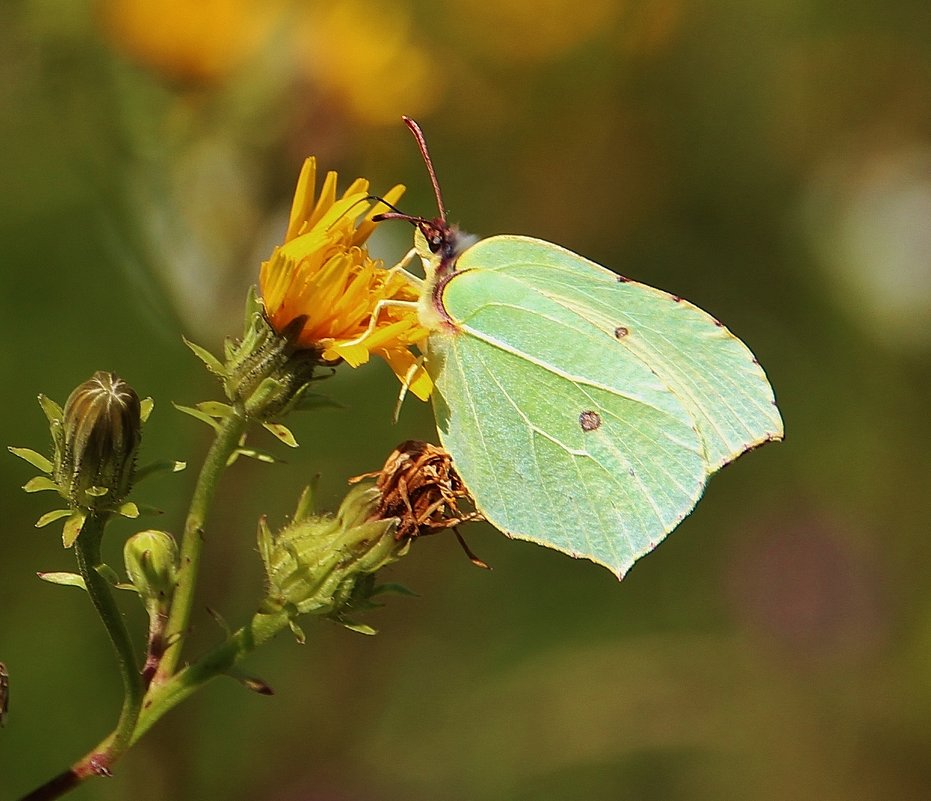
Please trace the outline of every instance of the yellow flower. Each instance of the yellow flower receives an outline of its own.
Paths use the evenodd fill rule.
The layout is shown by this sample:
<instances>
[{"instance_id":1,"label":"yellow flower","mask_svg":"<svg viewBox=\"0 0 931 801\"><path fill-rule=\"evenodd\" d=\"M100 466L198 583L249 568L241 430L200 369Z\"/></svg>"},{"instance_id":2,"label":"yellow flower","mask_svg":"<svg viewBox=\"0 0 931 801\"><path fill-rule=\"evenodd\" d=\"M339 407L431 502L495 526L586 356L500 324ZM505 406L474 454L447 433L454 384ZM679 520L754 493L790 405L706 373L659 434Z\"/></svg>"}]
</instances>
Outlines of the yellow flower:
<instances>
[{"instance_id":1,"label":"yellow flower","mask_svg":"<svg viewBox=\"0 0 931 801\"><path fill-rule=\"evenodd\" d=\"M399 378L418 398L428 399L433 385L409 348L423 341L430 332L419 323L416 307L419 289L403 271L385 269L381 261L370 258L365 243L376 226L371 217L388 209L384 204L369 200L368 181L357 178L338 200L336 194L337 173L329 171L315 199L316 160L306 159L297 185L285 240L261 266L260 287L269 324L280 334L287 329L298 347L319 350L324 361L345 361L353 367L366 363L373 352L384 359ZM393 205L405 190L398 184L383 197ZM292 327L298 318L303 320L296 332Z\"/></svg>"},{"instance_id":2,"label":"yellow flower","mask_svg":"<svg viewBox=\"0 0 931 801\"><path fill-rule=\"evenodd\" d=\"M198 83L209 83L223 80L255 56L266 43L280 19L284 6L280 1L240 0L118 0L102 0L98 6L101 24L110 42L140 63L168 77Z\"/></svg>"}]
</instances>

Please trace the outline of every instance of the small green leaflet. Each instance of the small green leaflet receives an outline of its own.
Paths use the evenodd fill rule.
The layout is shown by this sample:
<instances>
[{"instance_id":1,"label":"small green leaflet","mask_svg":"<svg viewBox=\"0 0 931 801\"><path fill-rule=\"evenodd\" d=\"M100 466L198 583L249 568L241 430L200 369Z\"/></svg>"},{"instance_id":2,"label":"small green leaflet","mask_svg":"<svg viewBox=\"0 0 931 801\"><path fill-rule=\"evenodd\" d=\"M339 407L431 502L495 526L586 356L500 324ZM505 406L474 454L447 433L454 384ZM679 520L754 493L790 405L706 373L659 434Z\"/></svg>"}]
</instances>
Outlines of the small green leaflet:
<instances>
[{"instance_id":1,"label":"small green leaflet","mask_svg":"<svg viewBox=\"0 0 931 801\"><path fill-rule=\"evenodd\" d=\"M431 220L391 212L374 219L404 219L416 225L415 243L427 273L418 306L421 322L432 331L425 346L425 368L436 385L432 398L440 438L482 515L503 533L602 564L621 578L636 560L651 550L692 511L710 475L752 447L783 437L783 425L767 377L749 349L712 316L676 296L627 279L555 244L520 236L495 236L472 245L447 219L439 187L420 127L404 118L419 144L433 184L441 216Z\"/></svg>"}]
</instances>

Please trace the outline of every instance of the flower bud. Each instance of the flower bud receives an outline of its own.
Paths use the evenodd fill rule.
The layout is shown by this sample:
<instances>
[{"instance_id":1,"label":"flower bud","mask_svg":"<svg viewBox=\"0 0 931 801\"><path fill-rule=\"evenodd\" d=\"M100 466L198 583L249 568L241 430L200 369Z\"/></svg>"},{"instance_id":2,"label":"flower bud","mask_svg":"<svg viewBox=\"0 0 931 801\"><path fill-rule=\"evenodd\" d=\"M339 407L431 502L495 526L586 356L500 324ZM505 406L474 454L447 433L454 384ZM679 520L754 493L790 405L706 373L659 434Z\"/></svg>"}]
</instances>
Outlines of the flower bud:
<instances>
[{"instance_id":1,"label":"flower bud","mask_svg":"<svg viewBox=\"0 0 931 801\"><path fill-rule=\"evenodd\" d=\"M166 532L157 530L146 530L137 533L127 540L124 547L124 561L127 575L148 608L153 607L157 610L168 606L174 591L179 563L178 549L174 538Z\"/></svg>"},{"instance_id":2,"label":"flower bud","mask_svg":"<svg viewBox=\"0 0 931 801\"><path fill-rule=\"evenodd\" d=\"M337 618L352 605L363 602L374 587L371 574L402 557L408 550L409 542L400 542L395 538L397 518L380 519L376 517L382 493L372 486L357 486L347 494L336 516L311 516L295 520L276 536L272 536L263 519L259 526L259 542L268 580L268 595L262 611L289 608L296 614L328 615Z\"/></svg>"},{"instance_id":3,"label":"flower bud","mask_svg":"<svg viewBox=\"0 0 931 801\"><path fill-rule=\"evenodd\" d=\"M290 329L281 334L275 331L267 320L261 302L250 292L247 307L243 338L237 342L229 342L226 349L227 361L223 368L224 389L229 400L243 404L247 414L258 419L267 420L282 416L296 403L314 376L315 369L322 364L319 350L296 348ZM301 323L300 317L293 326Z\"/></svg>"},{"instance_id":4,"label":"flower bud","mask_svg":"<svg viewBox=\"0 0 931 801\"><path fill-rule=\"evenodd\" d=\"M139 397L129 385L113 373L99 371L71 393L64 407L62 424L56 435L55 467L53 476L63 495L75 506L92 509L119 504L131 490L136 454L141 438L141 409Z\"/></svg>"}]
</instances>

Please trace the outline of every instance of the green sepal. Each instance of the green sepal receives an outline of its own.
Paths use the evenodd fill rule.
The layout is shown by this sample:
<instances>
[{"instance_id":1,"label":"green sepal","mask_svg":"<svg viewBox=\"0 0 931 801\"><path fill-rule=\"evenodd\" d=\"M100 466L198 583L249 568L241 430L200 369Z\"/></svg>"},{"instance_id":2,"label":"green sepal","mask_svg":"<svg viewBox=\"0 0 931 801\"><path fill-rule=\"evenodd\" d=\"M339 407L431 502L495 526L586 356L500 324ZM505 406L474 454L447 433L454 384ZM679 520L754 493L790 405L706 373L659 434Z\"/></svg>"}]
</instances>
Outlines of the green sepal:
<instances>
[{"instance_id":1,"label":"green sepal","mask_svg":"<svg viewBox=\"0 0 931 801\"><path fill-rule=\"evenodd\" d=\"M409 597L419 598L420 595L404 585L399 583L386 583L375 586L371 593L372 597L383 594L399 595Z\"/></svg>"},{"instance_id":2,"label":"green sepal","mask_svg":"<svg viewBox=\"0 0 931 801\"><path fill-rule=\"evenodd\" d=\"M254 448L238 447L231 455L227 461L227 466L232 465L240 456L254 459L261 462L271 464L280 462L281 461L272 455Z\"/></svg>"},{"instance_id":3,"label":"green sepal","mask_svg":"<svg viewBox=\"0 0 931 801\"><path fill-rule=\"evenodd\" d=\"M141 468L137 469L134 479L136 483L143 479L155 474L165 472L180 472L187 468L187 464L183 461L163 460L148 464Z\"/></svg>"},{"instance_id":4,"label":"green sepal","mask_svg":"<svg viewBox=\"0 0 931 801\"><path fill-rule=\"evenodd\" d=\"M67 572L37 572L37 577L46 582L63 586L70 586L77 587L86 591L86 585L84 579L78 574Z\"/></svg>"},{"instance_id":5,"label":"green sepal","mask_svg":"<svg viewBox=\"0 0 931 801\"><path fill-rule=\"evenodd\" d=\"M71 509L61 509L48 512L40 517L38 521L34 524L36 528L42 528L64 517L66 517L72 514Z\"/></svg>"},{"instance_id":6,"label":"green sepal","mask_svg":"<svg viewBox=\"0 0 931 801\"><path fill-rule=\"evenodd\" d=\"M369 625L356 623L352 621L341 619L337 619L336 622L348 629L357 633L369 636L377 635L377 630L370 626Z\"/></svg>"},{"instance_id":7,"label":"green sepal","mask_svg":"<svg viewBox=\"0 0 931 801\"><path fill-rule=\"evenodd\" d=\"M134 519L139 517L140 513L140 508L136 503L129 501L131 502L126 502L117 507L115 511L122 516L129 519Z\"/></svg>"},{"instance_id":8,"label":"green sepal","mask_svg":"<svg viewBox=\"0 0 931 801\"><path fill-rule=\"evenodd\" d=\"M58 491L59 487L56 483L46 476L37 476L27 482L22 488L25 492L30 493L49 490L53 490Z\"/></svg>"},{"instance_id":9,"label":"green sepal","mask_svg":"<svg viewBox=\"0 0 931 801\"><path fill-rule=\"evenodd\" d=\"M257 541L258 547L263 564L268 565L272 557L272 548L275 541L267 524L267 516L262 516L258 521Z\"/></svg>"},{"instance_id":10,"label":"green sepal","mask_svg":"<svg viewBox=\"0 0 931 801\"><path fill-rule=\"evenodd\" d=\"M228 404L216 401L206 401L196 404L197 409L217 419L224 419L230 417L233 413L233 408Z\"/></svg>"},{"instance_id":11,"label":"green sepal","mask_svg":"<svg viewBox=\"0 0 931 801\"><path fill-rule=\"evenodd\" d=\"M293 448L299 447L299 444L291 431L287 427L280 423L264 422L263 427L286 445Z\"/></svg>"},{"instance_id":12,"label":"green sepal","mask_svg":"<svg viewBox=\"0 0 931 801\"><path fill-rule=\"evenodd\" d=\"M274 690L263 680L257 677L250 676L242 672L235 668L229 668L224 674L233 679L249 690L258 694L268 696L274 695Z\"/></svg>"},{"instance_id":13,"label":"green sepal","mask_svg":"<svg viewBox=\"0 0 931 801\"><path fill-rule=\"evenodd\" d=\"M110 488L104 487L95 486L91 486L84 489L85 494L94 498L102 497L108 494Z\"/></svg>"},{"instance_id":14,"label":"green sepal","mask_svg":"<svg viewBox=\"0 0 931 801\"><path fill-rule=\"evenodd\" d=\"M207 612L218 626L220 627L227 639L229 639L232 634L232 629L221 614L207 605L206 610Z\"/></svg>"},{"instance_id":15,"label":"green sepal","mask_svg":"<svg viewBox=\"0 0 931 801\"><path fill-rule=\"evenodd\" d=\"M56 402L41 393L38 397L39 404L43 412L51 424L61 424L64 415L62 407Z\"/></svg>"},{"instance_id":16,"label":"green sepal","mask_svg":"<svg viewBox=\"0 0 931 801\"><path fill-rule=\"evenodd\" d=\"M47 474L51 474L53 467L52 462L47 458L33 449L9 446L8 449L11 453L23 459L42 472Z\"/></svg>"},{"instance_id":17,"label":"green sepal","mask_svg":"<svg viewBox=\"0 0 931 801\"><path fill-rule=\"evenodd\" d=\"M134 503L136 513L135 516L121 512L118 512L123 516L133 519L136 517L150 517L164 515L164 510L152 505L144 504ZM122 506L126 506L129 504L125 504Z\"/></svg>"},{"instance_id":18,"label":"green sepal","mask_svg":"<svg viewBox=\"0 0 931 801\"><path fill-rule=\"evenodd\" d=\"M94 567L95 571L111 585L115 587L120 584L120 578L116 571L106 563L102 563Z\"/></svg>"},{"instance_id":19,"label":"green sepal","mask_svg":"<svg viewBox=\"0 0 931 801\"><path fill-rule=\"evenodd\" d=\"M306 637L301 627L293 620L289 620L289 627L291 631L298 643L303 646L306 642Z\"/></svg>"},{"instance_id":20,"label":"green sepal","mask_svg":"<svg viewBox=\"0 0 931 801\"><path fill-rule=\"evenodd\" d=\"M244 311L244 329L249 329L256 315L260 315L264 314L264 303L260 297L256 286L252 285L247 292L246 301Z\"/></svg>"},{"instance_id":21,"label":"green sepal","mask_svg":"<svg viewBox=\"0 0 931 801\"><path fill-rule=\"evenodd\" d=\"M221 378L226 377L226 371L222 363L209 351L184 337L182 337L184 343L204 364L211 373Z\"/></svg>"},{"instance_id":22,"label":"green sepal","mask_svg":"<svg viewBox=\"0 0 931 801\"><path fill-rule=\"evenodd\" d=\"M219 431L220 425L212 416L199 410L199 409L175 403L173 405L176 409L197 419L207 424L216 431Z\"/></svg>"},{"instance_id":23,"label":"green sepal","mask_svg":"<svg viewBox=\"0 0 931 801\"><path fill-rule=\"evenodd\" d=\"M154 400L150 397L146 397L140 401L140 420L142 423L146 423L154 408Z\"/></svg>"},{"instance_id":24,"label":"green sepal","mask_svg":"<svg viewBox=\"0 0 931 801\"><path fill-rule=\"evenodd\" d=\"M314 476L309 484L305 487L300 496L298 502L293 518L295 522L301 521L315 514L316 508L316 496L320 478L319 473Z\"/></svg>"},{"instance_id":25,"label":"green sepal","mask_svg":"<svg viewBox=\"0 0 931 801\"><path fill-rule=\"evenodd\" d=\"M63 528L62 538L64 547L69 549L73 545L82 530L87 514L83 509L76 509L69 516Z\"/></svg>"},{"instance_id":26,"label":"green sepal","mask_svg":"<svg viewBox=\"0 0 931 801\"><path fill-rule=\"evenodd\" d=\"M348 408L343 404L338 402L323 394L303 391L290 408L295 411L311 411L321 409L337 409L342 410Z\"/></svg>"},{"instance_id":27,"label":"green sepal","mask_svg":"<svg viewBox=\"0 0 931 801\"><path fill-rule=\"evenodd\" d=\"M246 413L255 416L257 410L264 409L273 398L287 393L287 385L282 381L268 375L262 381L252 394L248 398L246 404Z\"/></svg>"}]
</instances>

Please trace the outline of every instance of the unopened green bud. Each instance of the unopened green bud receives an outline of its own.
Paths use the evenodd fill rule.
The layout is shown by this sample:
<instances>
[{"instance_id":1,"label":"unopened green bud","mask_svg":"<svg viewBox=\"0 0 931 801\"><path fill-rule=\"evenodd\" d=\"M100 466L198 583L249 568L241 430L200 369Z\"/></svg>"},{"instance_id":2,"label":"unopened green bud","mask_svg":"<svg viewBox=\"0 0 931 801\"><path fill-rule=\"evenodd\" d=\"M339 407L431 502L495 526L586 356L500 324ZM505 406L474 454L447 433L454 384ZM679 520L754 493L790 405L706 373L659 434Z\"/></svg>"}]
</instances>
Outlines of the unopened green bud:
<instances>
[{"instance_id":1,"label":"unopened green bud","mask_svg":"<svg viewBox=\"0 0 931 801\"><path fill-rule=\"evenodd\" d=\"M124 559L127 575L148 608L153 606L157 609L165 608L170 601L176 584L179 562L178 548L173 537L166 532L157 530L148 530L139 532L128 539L124 547Z\"/></svg>"},{"instance_id":2,"label":"unopened green bud","mask_svg":"<svg viewBox=\"0 0 931 801\"><path fill-rule=\"evenodd\" d=\"M56 433L56 451L53 477L62 492L74 506L95 509L120 503L130 491L135 467L135 459L141 436L141 409L139 397L129 385L113 373L100 370L71 393L65 405L60 429Z\"/></svg>"},{"instance_id":3,"label":"unopened green bud","mask_svg":"<svg viewBox=\"0 0 931 801\"><path fill-rule=\"evenodd\" d=\"M409 547L409 541L396 540L397 518L379 519L377 515L382 493L372 486L357 486L347 494L336 516L310 516L295 520L276 536L271 535L263 519L259 526L259 546L265 565L268 582L268 596L263 606L263 612L289 608L296 614L328 615L338 618L373 588L372 573L404 556Z\"/></svg>"}]
</instances>

